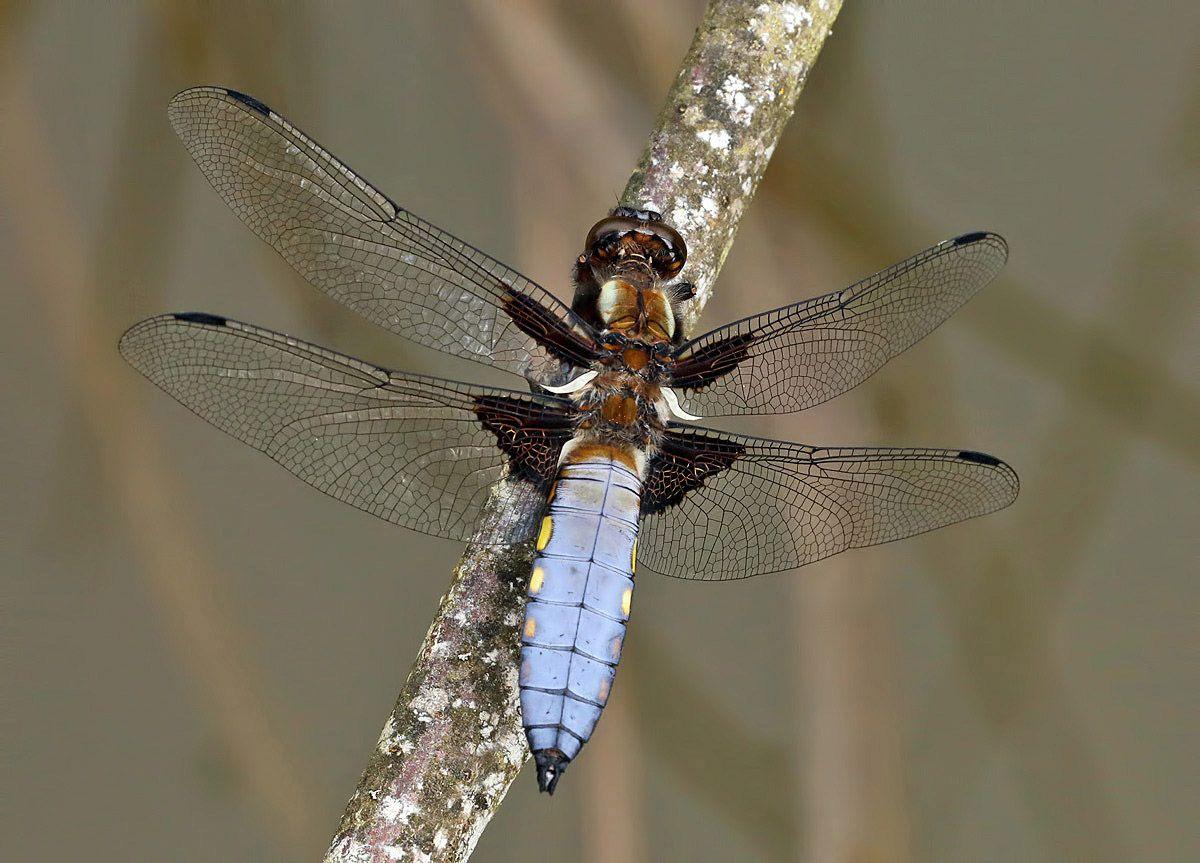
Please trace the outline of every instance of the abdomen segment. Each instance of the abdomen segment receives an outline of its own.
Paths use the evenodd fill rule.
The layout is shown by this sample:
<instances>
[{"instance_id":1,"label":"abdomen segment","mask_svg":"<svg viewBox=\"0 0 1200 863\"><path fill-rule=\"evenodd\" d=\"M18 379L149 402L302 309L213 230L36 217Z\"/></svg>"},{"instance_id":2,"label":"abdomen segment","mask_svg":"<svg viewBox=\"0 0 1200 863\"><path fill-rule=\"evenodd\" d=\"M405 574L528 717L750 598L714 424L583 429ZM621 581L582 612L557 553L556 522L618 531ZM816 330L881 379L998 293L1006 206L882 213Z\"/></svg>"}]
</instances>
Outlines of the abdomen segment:
<instances>
[{"instance_id":1,"label":"abdomen segment","mask_svg":"<svg viewBox=\"0 0 1200 863\"><path fill-rule=\"evenodd\" d=\"M641 484L637 474L618 451L610 454L593 450L573 461L569 454L562 466L540 530L530 583L522 639L520 683L523 724L537 765L540 788L552 792L558 776L591 735L609 695L623 643L632 594Z\"/></svg>"}]
</instances>

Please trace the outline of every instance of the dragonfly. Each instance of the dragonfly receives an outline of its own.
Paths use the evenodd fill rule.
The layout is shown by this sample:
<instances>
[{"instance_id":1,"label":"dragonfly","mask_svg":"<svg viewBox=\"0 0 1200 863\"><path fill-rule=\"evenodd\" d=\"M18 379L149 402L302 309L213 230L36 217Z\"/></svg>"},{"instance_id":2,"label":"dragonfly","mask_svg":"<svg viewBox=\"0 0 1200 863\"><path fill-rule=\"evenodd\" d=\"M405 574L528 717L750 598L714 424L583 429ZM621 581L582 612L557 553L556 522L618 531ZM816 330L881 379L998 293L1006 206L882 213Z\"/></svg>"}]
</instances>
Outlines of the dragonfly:
<instances>
[{"instance_id":1,"label":"dragonfly","mask_svg":"<svg viewBox=\"0 0 1200 863\"><path fill-rule=\"evenodd\" d=\"M939 325L995 277L1007 258L1007 243L994 232L969 233L947 240L841 290L748 317L694 337L685 332L683 311L695 288L680 277L688 255L685 238L656 212L619 206L591 228L573 267L574 296L569 306L539 284L401 207L279 114L251 96L220 87L197 87L178 94L168 105L170 123L209 182L232 210L310 283L374 323L411 341L525 378L525 389L490 388L391 370L259 327L207 313L164 314L136 323L120 340L119 351L136 369L197 415L262 452L322 492L404 528L458 540L468 540L492 485L505 475L535 484L545 496L520 633L519 706L540 789L548 794L591 736L609 697L630 616L635 568L684 579L726 581L797 568L847 550L896 540L1001 509L1014 501L1020 484L1011 466L974 450L816 446L729 433L694 424L701 417L784 414L811 408L854 387Z\"/></svg>"}]
</instances>

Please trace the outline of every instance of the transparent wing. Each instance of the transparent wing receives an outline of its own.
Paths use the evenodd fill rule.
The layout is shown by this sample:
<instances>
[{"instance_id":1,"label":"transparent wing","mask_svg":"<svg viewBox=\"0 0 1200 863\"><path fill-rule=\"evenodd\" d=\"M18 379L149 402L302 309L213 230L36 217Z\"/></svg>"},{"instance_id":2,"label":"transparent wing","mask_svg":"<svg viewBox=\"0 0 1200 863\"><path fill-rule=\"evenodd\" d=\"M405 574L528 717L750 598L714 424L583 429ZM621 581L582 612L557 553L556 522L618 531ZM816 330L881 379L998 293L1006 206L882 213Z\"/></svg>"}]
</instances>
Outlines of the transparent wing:
<instances>
[{"instance_id":1,"label":"transparent wing","mask_svg":"<svg viewBox=\"0 0 1200 863\"><path fill-rule=\"evenodd\" d=\"M892 358L929 333L987 284L1001 269L1007 257L1007 243L997 234L980 232L945 241L841 291L753 316L705 334L679 347L672 385L684 391L686 409L701 416L790 413L817 405L858 385Z\"/></svg>"},{"instance_id":2,"label":"transparent wing","mask_svg":"<svg viewBox=\"0 0 1200 863\"><path fill-rule=\"evenodd\" d=\"M251 97L224 88L202 87L183 91L170 102L168 114L173 127L208 180L234 212L311 283L380 326L423 345L546 382L562 370L561 363L584 365L591 342L588 329L563 303L535 283L460 240L404 210L278 114Z\"/></svg>"},{"instance_id":3,"label":"transparent wing","mask_svg":"<svg viewBox=\"0 0 1200 863\"><path fill-rule=\"evenodd\" d=\"M322 492L390 522L433 535L462 539L469 538L490 487L501 475L506 454L533 478L552 477L558 454L571 429L563 404L555 399L400 374L260 328L211 315L192 313L153 317L134 326L119 341L125 359L175 399L223 431L261 451Z\"/></svg>"},{"instance_id":4,"label":"transparent wing","mask_svg":"<svg viewBox=\"0 0 1200 863\"><path fill-rule=\"evenodd\" d=\"M667 432L660 454L650 464L643 494L643 524L639 539L639 564L663 574L687 579L730 580L799 567L849 549L893 541L1000 509L1015 501L1020 486L1014 470L996 458L972 451L932 449L824 448L697 429Z\"/></svg>"}]
</instances>

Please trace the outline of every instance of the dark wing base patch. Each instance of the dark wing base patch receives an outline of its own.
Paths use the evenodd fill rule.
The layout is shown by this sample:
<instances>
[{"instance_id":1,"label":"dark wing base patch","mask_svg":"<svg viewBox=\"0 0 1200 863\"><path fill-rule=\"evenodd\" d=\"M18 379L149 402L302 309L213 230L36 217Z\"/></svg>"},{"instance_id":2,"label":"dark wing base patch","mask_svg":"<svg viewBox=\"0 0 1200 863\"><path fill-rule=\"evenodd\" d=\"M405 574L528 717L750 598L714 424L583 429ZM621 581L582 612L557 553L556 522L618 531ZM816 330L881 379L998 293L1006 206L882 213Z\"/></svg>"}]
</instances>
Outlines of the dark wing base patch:
<instances>
[{"instance_id":1,"label":"dark wing base patch","mask_svg":"<svg viewBox=\"0 0 1200 863\"><path fill-rule=\"evenodd\" d=\"M672 369L671 386L686 389L701 389L736 369L749 355L750 348L759 338L757 334L752 333L734 334L720 341L704 345L676 363Z\"/></svg>"},{"instance_id":2,"label":"dark wing base patch","mask_svg":"<svg viewBox=\"0 0 1200 863\"><path fill-rule=\"evenodd\" d=\"M689 432L670 431L665 434L658 453L650 463L643 491L642 515L658 513L681 502L687 494L702 486L706 479L727 468L744 452L744 446L734 440L722 439Z\"/></svg>"},{"instance_id":3,"label":"dark wing base patch","mask_svg":"<svg viewBox=\"0 0 1200 863\"><path fill-rule=\"evenodd\" d=\"M541 486L546 486L555 478L560 450L574 433L574 423L566 411L573 407L564 403L563 410L550 409L524 399L502 396L476 396L474 410L481 423L496 436L498 446L508 456L512 472Z\"/></svg>"},{"instance_id":4,"label":"dark wing base patch","mask_svg":"<svg viewBox=\"0 0 1200 863\"><path fill-rule=\"evenodd\" d=\"M519 330L532 338L549 353L558 359L577 367L586 368L601 355L593 343L578 334L559 317L536 300L505 286L502 306Z\"/></svg>"}]
</instances>

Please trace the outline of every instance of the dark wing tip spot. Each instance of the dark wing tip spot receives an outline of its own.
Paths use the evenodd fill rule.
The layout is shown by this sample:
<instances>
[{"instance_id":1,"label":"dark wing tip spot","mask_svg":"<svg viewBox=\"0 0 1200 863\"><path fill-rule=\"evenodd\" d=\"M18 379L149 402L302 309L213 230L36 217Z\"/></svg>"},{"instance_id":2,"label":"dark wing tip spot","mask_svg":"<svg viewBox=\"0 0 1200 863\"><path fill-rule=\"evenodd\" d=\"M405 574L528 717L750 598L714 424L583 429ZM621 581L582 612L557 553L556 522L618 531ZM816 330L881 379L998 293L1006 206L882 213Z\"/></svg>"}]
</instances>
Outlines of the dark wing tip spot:
<instances>
[{"instance_id":1,"label":"dark wing tip spot","mask_svg":"<svg viewBox=\"0 0 1200 863\"><path fill-rule=\"evenodd\" d=\"M975 451L960 451L957 457L960 460L992 467L1000 466L1002 463L999 459L987 454Z\"/></svg>"},{"instance_id":2,"label":"dark wing tip spot","mask_svg":"<svg viewBox=\"0 0 1200 863\"><path fill-rule=\"evenodd\" d=\"M231 98L266 116L270 116L271 110L267 105L251 96L238 91L226 88L225 91Z\"/></svg>"},{"instance_id":3,"label":"dark wing tip spot","mask_svg":"<svg viewBox=\"0 0 1200 863\"><path fill-rule=\"evenodd\" d=\"M177 320L192 323L215 326L227 326L228 320L221 316L200 312L188 312L186 313L177 313L172 316Z\"/></svg>"},{"instance_id":4,"label":"dark wing tip spot","mask_svg":"<svg viewBox=\"0 0 1200 863\"><path fill-rule=\"evenodd\" d=\"M980 241L990 236L989 232L983 231L967 233L953 238L952 242L956 245L965 245Z\"/></svg>"}]
</instances>

